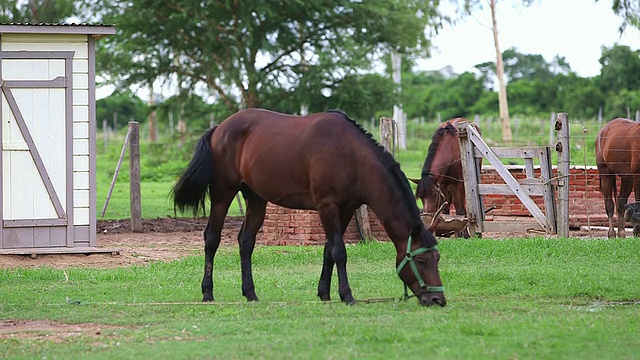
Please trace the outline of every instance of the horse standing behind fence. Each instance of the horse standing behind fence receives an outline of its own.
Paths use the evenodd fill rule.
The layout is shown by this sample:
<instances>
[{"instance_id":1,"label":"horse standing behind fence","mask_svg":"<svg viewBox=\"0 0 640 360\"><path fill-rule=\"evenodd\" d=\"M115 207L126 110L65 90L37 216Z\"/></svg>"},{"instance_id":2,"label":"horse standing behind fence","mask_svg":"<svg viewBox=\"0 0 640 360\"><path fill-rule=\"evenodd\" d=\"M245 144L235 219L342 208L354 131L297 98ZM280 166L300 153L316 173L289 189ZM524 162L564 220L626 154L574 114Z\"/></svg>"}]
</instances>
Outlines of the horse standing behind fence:
<instances>
[{"instance_id":1,"label":"horse standing behind fence","mask_svg":"<svg viewBox=\"0 0 640 360\"><path fill-rule=\"evenodd\" d=\"M466 216L464 180L459 144L457 125L470 122L463 118L456 118L439 125L432 138L419 180L413 180L417 185L415 196L422 200L424 213L432 215L443 205L442 214L449 214L451 203L455 207L456 215ZM461 234L465 237L469 237L468 230L464 229ZM471 124L478 130L477 125Z\"/></svg>"},{"instance_id":2,"label":"horse standing behind fence","mask_svg":"<svg viewBox=\"0 0 640 360\"><path fill-rule=\"evenodd\" d=\"M293 116L260 109L247 109L230 116L218 126L206 132L197 144L192 160L172 191L174 203L179 210L192 209L195 213L204 208L205 196L209 193L211 204L209 221L204 232L205 248L205 269L202 283L203 301L213 301L213 259L220 243L220 236L229 205L238 191L242 192L247 204L245 219L238 235L241 262L242 292L248 301L257 301L252 274L251 259L258 230L262 226L268 201L287 208L317 210L327 237L317 295L324 301L330 300L330 288L333 265L337 267L339 293L341 300L348 304L355 303L347 278L347 256L343 235L355 210L363 204L367 204L380 220L396 248L397 273L406 286L416 295L422 305L436 304L442 306L446 303L438 268L439 256L436 239L424 226L407 180L398 163L359 126L340 111L331 111L305 116Z\"/></svg>"},{"instance_id":3,"label":"horse standing behind fence","mask_svg":"<svg viewBox=\"0 0 640 360\"><path fill-rule=\"evenodd\" d=\"M596 164L598 169L600 182L600 189L603 195L609 225L608 238L616 238L616 233L613 225L614 199L618 223L617 236L625 237L624 221L625 205L632 190L634 191L635 200L640 202L640 182L638 178L640 174L640 123L629 119L617 118L604 125L597 135L595 146L596 156ZM617 189L616 176L620 176L620 190ZM634 236L638 236L638 229L634 225Z\"/></svg>"}]
</instances>

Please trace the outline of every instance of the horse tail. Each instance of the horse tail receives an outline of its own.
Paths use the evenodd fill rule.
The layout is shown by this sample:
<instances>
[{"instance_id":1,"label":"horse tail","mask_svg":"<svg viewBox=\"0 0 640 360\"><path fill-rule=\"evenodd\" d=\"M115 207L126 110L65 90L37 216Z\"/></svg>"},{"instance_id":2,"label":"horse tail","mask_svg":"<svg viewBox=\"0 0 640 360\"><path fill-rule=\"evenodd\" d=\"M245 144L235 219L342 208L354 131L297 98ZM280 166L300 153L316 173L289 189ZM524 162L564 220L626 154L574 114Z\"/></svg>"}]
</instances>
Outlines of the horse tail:
<instances>
[{"instance_id":1,"label":"horse tail","mask_svg":"<svg viewBox=\"0 0 640 360\"><path fill-rule=\"evenodd\" d=\"M174 210L177 209L183 212L188 209L192 209L195 217L201 208L206 215L205 206L205 198L210 189L214 174L214 165L212 153L210 147L210 139L217 126L214 126L205 133L200 139L196 145L194 154L188 166L170 192L174 202Z\"/></svg>"}]
</instances>

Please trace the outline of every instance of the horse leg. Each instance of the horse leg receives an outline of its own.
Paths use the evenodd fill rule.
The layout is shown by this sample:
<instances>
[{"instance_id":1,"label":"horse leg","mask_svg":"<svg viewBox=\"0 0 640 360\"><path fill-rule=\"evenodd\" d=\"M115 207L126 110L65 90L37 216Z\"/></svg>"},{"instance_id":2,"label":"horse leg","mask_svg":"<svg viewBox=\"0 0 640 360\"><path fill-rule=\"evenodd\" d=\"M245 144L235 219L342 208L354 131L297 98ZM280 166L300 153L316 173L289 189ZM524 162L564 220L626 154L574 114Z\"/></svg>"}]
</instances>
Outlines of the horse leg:
<instances>
[{"instance_id":1,"label":"horse leg","mask_svg":"<svg viewBox=\"0 0 640 360\"><path fill-rule=\"evenodd\" d=\"M634 194L635 202L640 202L640 176L635 175L633 181ZM634 220L633 233L634 237L638 237L640 234L640 223L636 223Z\"/></svg>"},{"instance_id":2,"label":"horse leg","mask_svg":"<svg viewBox=\"0 0 640 360\"><path fill-rule=\"evenodd\" d=\"M238 237L241 264L242 284L242 294L246 297L247 301L259 301L255 291L252 273L252 265L251 261L252 255L255 245L256 235L263 223L265 215L267 202L252 191L245 188L242 193L247 201L247 206L244 220L240 231Z\"/></svg>"},{"instance_id":3,"label":"horse leg","mask_svg":"<svg viewBox=\"0 0 640 360\"><path fill-rule=\"evenodd\" d=\"M229 206L234 196L233 191L230 194L218 201L212 197L211 202L211 208L209 220L204 232L205 268L202 284L203 302L214 301L213 290L213 260L219 246L221 239L221 233Z\"/></svg>"},{"instance_id":4,"label":"horse leg","mask_svg":"<svg viewBox=\"0 0 640 360\"><path fill-rule=\"evenodd\" d=\"M633 186L633 176L626 176L620 176L621 180L621 184L617 199L616 200L616 205L618 225L618 237L622 238L626 237L625 229L624 212L625 211L624 207L632 190Z\"/></svg>"},{"instance_id":5,"label":"horse leg","mask_svg":"<svg viewBox=\"0 0 640 360\"><path fill-rule=\"evenodd\" d=\"M445 188L444 186L443 196L444 194L444 201L448 204L443 207L442 214L450 215L450 213L451 205L454 204L453 199L453 194L451 190L450 186L446 186ZM455 204L454 208L455 206L457 211L457 207Z\"/></svg>"},{"instance_id":6,"label":"horse leg","mask_svg":"<svg viewBox=\"0 0 640 360\"><path fill-rule=\"evenodd\" d=\"M321 206L318 210L319 216L327 237L328 246L331 251L331 256L337 268L339 294L342 301L350 305L355 304L355 300L352 295L348 280L347 272L346 268L347 258L346 248L344 243L340 212L336 205L332 205ZM326 271L323 264L323 273Z\"/></svg>"},{"instance_id":7,"label":"horse leg","mask_svg":"<svg viewBox=\"0 0 640 360\"><path fill-rule=\"evenodd\" d=\"M333 243L327 241L325 244L323 254L323 264L322 268L321 275L318 286L318 291L317 296L323 301L330 301L330 293L331 279L335 262L332 255ZM341 220L342 235L347 227L353 215L347 213Z\"/></svg>"},{"instance_id":8,"label":"horse leg","mask_svg":"<svg viewBox=\"0 0 640 360\"><path fill-rule=\"evenodd\" d=\"M318 291L317 296L323 301L330 301L330 286L333 269L335 263L332 256L333 243L328 241L324 244L323 259L323 263L322 267L321 274L318 286Z\"/></svg>"},{"instance_id":9,"label":"horse leg","mask_svg":"<svg viewBox=\"0 0 640 360\"><path fill-rule=\"evenodd\" d=\"M612 196L613 192L613 187L615 184L615 174L600 174L600 185L604 200L606 214L607 214L609 230L608 228L608 238L615 238L616 234L613 223L614 203Z\"/></svg>"}]
</instances>

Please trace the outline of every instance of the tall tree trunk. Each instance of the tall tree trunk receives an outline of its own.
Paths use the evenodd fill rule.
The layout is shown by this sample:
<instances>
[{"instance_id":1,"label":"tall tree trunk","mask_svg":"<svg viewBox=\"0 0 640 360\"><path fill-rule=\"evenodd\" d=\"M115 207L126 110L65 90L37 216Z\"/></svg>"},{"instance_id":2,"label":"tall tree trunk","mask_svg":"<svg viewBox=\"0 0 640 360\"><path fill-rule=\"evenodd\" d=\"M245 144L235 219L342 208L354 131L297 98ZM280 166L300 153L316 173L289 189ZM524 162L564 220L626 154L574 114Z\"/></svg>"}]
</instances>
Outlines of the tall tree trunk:
<instances>
[{"instance_id":1,"label":"tall tree trunk","mask_svg":"<svg viewBox=\"0 0 640 360\"><path fill-rule=\"evenodd\" d=\"M154 97L153 86L150 82L149 87L150 94L149 96L149 100L148 104L151 110L148 116L148 124L149 138L151 142L155 143L157 141L156 120L155 99Z\"/></svg>"},{"instance_id":2,"label":"tall tree trunk","mask_svg":"<svg viewBox=\"0 0 640 360\"><path fill-rule=\"evenodd\" d=\"M397 124L397 136L398 142L397 146L404 151L406 148L406 124L405 117L401 101L398 105L394 105L393 112L393 118ZM392 79L397 86L397 90L400 95L401 91L401 55L394 50L392 50L391 53L392 75Z\"/></svg>"},{"instance_id":3,"label":"tall tree trunk","mask_svg":"<svg viewBox=\"0 0 640 360\"><path fill-rule=\"evenodd\" d=\"M495 50L496 52L496 72L499 84L499 111L502 130L502 134L503 142L507 145L511 145L512 141L512 137L508 105L506 85L504 75L504 65L502 55L499 44L498 35L498 31L496 15L496 0L491 0L490 4L492 20L492 26Z\"/></svg>"}]
</instances>

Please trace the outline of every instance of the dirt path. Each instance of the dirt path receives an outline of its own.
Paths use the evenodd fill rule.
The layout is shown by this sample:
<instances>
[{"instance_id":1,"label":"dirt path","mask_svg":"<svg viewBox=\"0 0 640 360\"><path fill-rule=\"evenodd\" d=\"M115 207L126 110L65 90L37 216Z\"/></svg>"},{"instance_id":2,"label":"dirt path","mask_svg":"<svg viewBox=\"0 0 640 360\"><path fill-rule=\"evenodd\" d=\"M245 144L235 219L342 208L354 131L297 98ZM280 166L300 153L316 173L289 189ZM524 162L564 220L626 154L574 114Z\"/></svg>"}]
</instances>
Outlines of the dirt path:
<instances>
[{"instance_id":1,"label":"dirt path","mask_svg":"<svg viewBox=\"0 0 640 360\"><path fill-rule=\"evenodd\" d=\"M47 266L57 268L79 267L102 268L112 268L133 265L139 265L156 261L173 261L202 251L203 243L202 233L206 225L205 219L181 219L164 218L143 221L143 233L133 233L130 229L130 224L128 220L114 221L98 221L97 247L119 250L119 255L105 254L92 254L38 255L35 259L29 256L21 255L0 255L0 268L31 267ZM228 217L222 235L222 244L227 245L237 244L237 234L241 226L242 218Z\"/></svg>"},{"instance_id":2,"label":"dirt path","mask_svg":"<svg viewBox=\"0 0 640 360\"><path fill-rule=\"evenodd\" d=\"M203 244L202 233L206 225L206 219L202 218L195 219L191 218L182 219L166 218L161 218L150 220L143 220L143 233L133 233L130 229L130 224L128 220L111 221L97 221L97 247L120 250L118 255L106 254L94 254L38 255L35 259L29 256L19 255L0 255L0 268L33 267L47 266L57 268L81 267L100 268L113 268L134 265L141 265L156 261L171 261L202 252ZM227 217L222 234L222 245L234 246L237 244L237 235L242 223L242 217ZM501 238L522 236L522 234L499 234L484 234L484 238ZM572 231L571 237L589 237L588 232ZM606 237L606 231L592 233L591 237Z\"/></svg>"}]
</instances>

